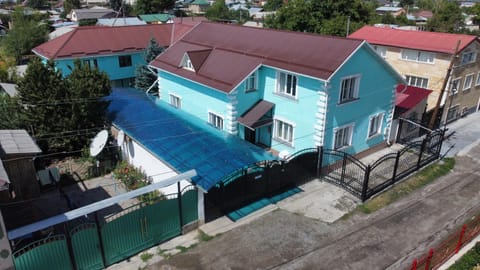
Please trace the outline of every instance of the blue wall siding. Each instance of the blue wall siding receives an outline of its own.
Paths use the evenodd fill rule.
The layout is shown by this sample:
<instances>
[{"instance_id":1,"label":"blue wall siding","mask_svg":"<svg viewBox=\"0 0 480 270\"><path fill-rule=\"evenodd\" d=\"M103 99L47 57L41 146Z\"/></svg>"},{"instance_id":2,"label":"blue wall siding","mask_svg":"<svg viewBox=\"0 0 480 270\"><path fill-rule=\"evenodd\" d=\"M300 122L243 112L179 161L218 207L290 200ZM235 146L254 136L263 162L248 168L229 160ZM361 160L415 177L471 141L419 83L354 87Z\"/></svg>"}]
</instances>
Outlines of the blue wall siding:
<instances>
[{"instance_id":1,"label":"blue wall siding","mask_svg":"<svg viewBox=\"0 0 480 270\"><path fill-rule=\"evenodd\" d=\"M354 154L365 150L384 141L385 137L384 135L389 114L392 105L394 88L397 83L396 78L378 61L373 61L372 53L364 45L335 75L330 81L330 85L328 89L329 93L326 131L324 145L327 148L334 148L334 128L354 123L354 131L351 146L341 150ZM359 99L354 101L338 105L339 99L341 83L342 78L354 75L360 75ZM373 115L384 112L381 134L367 140L370 117Z\"/></svg>"},{"instance_id":2,"label":"blue wall siding","mask_svg":"<svg viewBox=\"0 0 480 270\"><path fill-rule=\"evenodd\" d=\"M275 104L274 118L288 122L294 125L294 142L293 146L287 145L272 138L272 148L278 151L286 150L291 154L303 149L314 147L314 127L316 122L316 118L318 95L318 91L322 89L324 82L319 80L297 75L297 99L293 99L275 94L277 70L269 67L264 67L263 75L260 81L261 85L264 89L264 99ZM271 131L273 135L274 130Z\"/></svg>"},{"instance_id":3,"label":"blue wall siding","mask_svg":"<svg viewBox=\"0 0 480 270\"><path fill-rule=\"evenodd\" d=\"M135 76L135 70L137 66L145 64L143 52L139 52L132 54L123 54L126 55L131 55L132 65L127 67L119 67L119 55L102 56L94 57L96 56L77 58L83 61L84 60L90 60L90 65L93 66L93 59L97 59L98 69L107 73L111 81L115 80L131 78ZM74 59L58 59L55 62L56 67L60 70L65 77L71 73L69 66L73 68Z\"/></svg>"},{"instance_id":4,"label":"blue wall siding","mask_svg":"<svg viewBox=\"0 0 480 270\"><path fill-rule=\"evenodd\" d=\"M161 92L160 95L161 100L167 103L170 103L170 93L181 98L181 109L207 122L208 122L208 112L210 111L219 115L224 119L223 129L226 130L227 120L227 105L229 101L226 94L213 89L187 80L167 72L160 71L159 76L160 77L159 86Z\"/></svg>"}]
</instances>

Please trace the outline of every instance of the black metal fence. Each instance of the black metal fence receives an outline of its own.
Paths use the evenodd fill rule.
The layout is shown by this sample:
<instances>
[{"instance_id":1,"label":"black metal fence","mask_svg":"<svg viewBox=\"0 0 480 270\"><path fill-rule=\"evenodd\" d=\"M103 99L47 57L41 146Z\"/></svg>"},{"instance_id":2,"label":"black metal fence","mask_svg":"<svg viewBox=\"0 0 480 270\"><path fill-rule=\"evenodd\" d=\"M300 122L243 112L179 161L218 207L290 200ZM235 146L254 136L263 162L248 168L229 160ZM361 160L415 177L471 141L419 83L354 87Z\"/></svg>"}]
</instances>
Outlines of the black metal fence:
<instances>
[{"instance_id":1,"label":"black metal fence","mask_svg":"<svg viewBox=\"0 0 480 270\"><path fill-rule=\"evenodd\" d=\"M236 171L226 177L206 194L207 204L218 210L218 214L224 214L260 199L273 196L291 188L305 183L316 178L332 183L348 191L362 200L366 200L426 165L439 158L444 134L444 130L438 130L428 134L421 140L407 144L403 149L395 153L386 154L371 164L365 164L353 156L341 151L328 149L322 147L305 149L296 153L284 160L268 160L256 163ZM205 207L208 216L209 207Z\"/></svg>"}]
</instances>

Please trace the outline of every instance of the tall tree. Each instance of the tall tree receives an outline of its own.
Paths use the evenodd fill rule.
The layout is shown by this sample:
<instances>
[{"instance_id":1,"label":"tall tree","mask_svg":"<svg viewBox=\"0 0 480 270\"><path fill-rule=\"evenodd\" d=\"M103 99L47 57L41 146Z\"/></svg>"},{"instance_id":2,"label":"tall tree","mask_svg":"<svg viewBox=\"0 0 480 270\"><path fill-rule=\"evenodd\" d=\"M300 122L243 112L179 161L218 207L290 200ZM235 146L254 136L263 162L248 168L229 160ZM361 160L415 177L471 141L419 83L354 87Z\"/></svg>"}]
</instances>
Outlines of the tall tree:
<instances>
[{"instance_id":1,"label":"tall tree","mask_svg":"<svg viewBox=\"0 0 480 270\"><path fill-rule=\"evenodd\" d=\"M436 6L433 12L433 16L427 23L427 28L429 31L442 32L449 32L451 33L458 32L464 25L463 15L458 3L456 2L446 0L436 1Z\"/></svg>"},{"instance_id":2,"label":"tall tree","mask_svg":"<svg viewBox=\"0 0 480 270\"><path fill-rule=\"evenodd\" d=\"M208 19L212 21L221 20L229 20L230 18L229 10L226 5L224 0L218 0L206 9L205 15Z\"/></svg>"},{"instance_id":3,"label":"tall tree","mask_svg":"<svg viewBox=\"0 0 480 270\"><path fill-rule=\"evenodd\" d=\"M22 59L22 55L30 54L32 49L38 45L46 41L48 37L48 30L47 26L39 21L35 20L33 16L28 16L24 14L23 9L16 9L12 16L12 28L2 42L5 47L6 52L14 58L19 65Z\"/></svg>"},{"instance_id":4,"label":"tall tree","mask_svg":"<svg viewBox=\"0 0 480 270\"><path fill-rule=\"evenodd\" d=\"M39 59L35 58L29 63L25 76L18 84L18 96L21 107L21 111L25 126L32 132L43 151L56 150L75 150L80 149L87 144L88 140L91 135L80 132L71 132L102 127L106 124L106 109L109 102L102 99L111 92L110 82L106 74L86 65L81 65L79 60L75 61L72 73L65 78L56 69L52 61L44 65Z\"/></svg>"},{"instance_id":5,"label":"tall tree","mask_svg":"<svg viewBox=\"0 0 480 270\"><path fill-rule=\"evenodd\" d=\"M0 129L21 129L25 128L24 124L24 120L20 111L21 107L18 104L17 100L14 96L13 98L5 94L0 94Z\"/></svg>"},{"instance_id":6,"label":"tall tree","mask_svg":"<svg viewBox=\"0 0 480 270\"><path fill-rule=\"evenodd\" d=\"M269 11L274 11L280 8L284 3L284 1L282 0L267 0L266 4L263 6L264 10Z\"/></svg>"},{"instance_id":7,"label":"tall tree","mask_svg":"<svg viewBox=\"0 0 480 270\"><path fill-rule=\"evenodd\" d=\"M151 87L157 79L157 75L152 73L147 67L150 62L155 59L155 57L165 50L162 47L161 48L153 37L149 42L145 52L145 65L140 65L136 68L135 75L135 87L144 91ZM158 92L158 86L155 86L150 89Z\"/></svg>"},{"instance_id":8,"label":"tall tree","mask_svg":"<svg viewBox=\"0 0 480 270\"><path fill-rule=\"evenodd\" d=\"M163 12L165 11L173 8L175 4L175 0L137 0L134 7L135 12L137 15L144 14L153 14Z\"/></svg>"},{"instance_id":9,"label":"tall tree","mask_svg":"<svg viewBox=\"0 0 480 270\"><path fill-rule=\"evenodd\" d=\"M122 5L123 0L109 0L110 8L116 11L119 11Z\"/></svg>"},{"instance_id":10,"label":"tall tree","mask_svg":"<svg viewBox=\"0 0 480 270\"><path fill-rule=\"evenodd\" d=\"M64 0L63 5L64 10L62 14L64 16L68 14L69 14L72 9L79 9L81 6L80 0Z\"/></svg>"}]
</instances>

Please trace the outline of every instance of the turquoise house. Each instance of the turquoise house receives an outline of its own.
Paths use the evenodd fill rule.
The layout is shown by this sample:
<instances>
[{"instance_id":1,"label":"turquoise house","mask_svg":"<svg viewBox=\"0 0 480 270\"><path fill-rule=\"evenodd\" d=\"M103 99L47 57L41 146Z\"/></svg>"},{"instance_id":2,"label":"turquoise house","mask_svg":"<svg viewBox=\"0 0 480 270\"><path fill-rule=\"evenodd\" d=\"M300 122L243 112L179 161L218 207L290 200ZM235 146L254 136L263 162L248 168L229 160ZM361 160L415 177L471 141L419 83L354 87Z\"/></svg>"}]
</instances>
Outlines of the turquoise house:
<instances>
[{"instance_id":1,"label":"turquoise house","mask_svg":"<svg viewBox=\"0 0 480 270\"><path fill-rule=\"evenodd\" d=\"M395 86L404 81L365 41L293 32L254 28L206 22L202 22L149 64L158 70L159 100L201 119L219 129L266 148L283 157L306 148L321 146L356 154L377 146L383 146L388 137L395 104Z\"/></svg>"},{"instance_id":2,"label":"turquoise house","mask_svg":"<svg viewBox=\"0 0 480 270\"><path fill-rule=\"evenodd\" d=\"M128 86L132 84L135 74L135 70L137 66L146 64L144 58L144 52L151 38L154 38L160 46L166 47L192 28L188 25L183 25L164 24L162 25L142 25L110 27L106 26L93 26L79 27L72 31L40 45L31 50L37 55L43 59L43 61L54 60L57 68L60 69L65 76L69 74L73 65L74 60L79 59L84 63L96 68L107 73L111 81L113 86Z\"/></svg>"}]
</instances>

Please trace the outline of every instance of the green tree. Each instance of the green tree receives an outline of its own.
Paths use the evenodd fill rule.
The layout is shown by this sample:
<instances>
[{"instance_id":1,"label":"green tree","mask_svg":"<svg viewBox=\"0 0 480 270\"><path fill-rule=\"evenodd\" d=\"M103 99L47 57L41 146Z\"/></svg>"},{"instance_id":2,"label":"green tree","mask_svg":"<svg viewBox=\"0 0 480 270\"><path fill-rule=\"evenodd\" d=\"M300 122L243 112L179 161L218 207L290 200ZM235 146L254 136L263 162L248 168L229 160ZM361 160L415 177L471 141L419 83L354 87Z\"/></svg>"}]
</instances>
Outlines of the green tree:
<instances>
[{"instance_id":1,"label":"green tree","mask_svg":"<svg viewBox=\"0 0 480 270\"><path fill-rule=\"evenodd\" d=\"M157 75L152 73L146 66L158 55L165 49L161 48L153 37L149 42L145 52L145 65L140 65L136 68L135 75L135 87L145 91L153 85L157 78ZM159 87L155 86L150 89L157 92Z\"/></svg>"},{"instance_id":2,"label":"green tree","mask_svg":"<svg viewBox=\"0 0 480 270\"><path fill-rule=\"evenodd\" d=\"M26 127L23 124L24 120L20 111L20 107L15 97L11 97L6 94L0 94L0 129L22 129Z\"/></svg>"},{"instance_id":3,"label":"green tree","mask_svg":"<svg viewBox=\"0 0 480 270\"><path fill-rule=\"evenodd\" d=\"M79 9L81 6L80 0L65 0L63 3L64 10L62 14L62 17L66 17L64 16L70 13L72 9Z\"/></svg>"},{"instance_id":4,"label":"green tree","mask_svg":"<svg viewBox=\"0 0 480 270\"><path fill-rule=\"evenodd\" d=\"M27 3L28 6L35 9L41 9L46 7L47 5L48 7L48 2L45 0L28 0Z\"/></svg>"},{"instance_id":5,"label":"green tree","mask_svg":"<svg viewBox=\"0 0 480 270\"><path fill-rule=\"evenodd\" d=\"M282 0L268 0L264 6L263 7L265 11L274 11L278 9L283 6L284 1Z\"/></svg>"},{"instance_id":6,"label":"green tree","mask_svg":"<svg viewBox=\"0 0 480 270\"><path fill-rule=\"evenodd\" d=\"M87 65L82 64L80 60L76 60L72 71L64 80L67 96L66 98L69 102L63 105L66 113L61 126L63 130L84 130L93 129L106 126L108 124L107 115L108 101L103 99L111 93L111 88L110 81L107 74ZM73 150L80 149L88 144L91 135L86 135L78 134L78 136L74 136L62 138L62 149Z\"/></svg>"},{"instance_id":7,"label":"green tree","mask_svg":"<svg viewBox=\"0 0 480 270\"><path fill-rule=\"evenodd\" d=\"M435 6L435 0L417 0L416 3L416 4L420 10L433 10Z\"/></svg>"},{"instance_id":8,"label":"green tree","mask_svg":"<svg viewBox=\"0 0 480 270\"><path fill-rule=\"evenodd\" d=\"M225 3L225 0L217 0L216 2L206 9L205 15L208 19L212 21L223 20L230 20L230 13Z\"/></svg>"},{"instance_id":9,"label":"green tree","mask_svg":"<svg viewBox=\"0 0 480 270\"><path fill-rule=\"evenodd\" d=\"M119 11L122 6L122 2L124 1L121 0L109 0L109 2L110 8L116 11Z\"/></svg>"},{"instance_id":10,"label":"green tree","mask_svg":"<svg viewBox=\"0 0 480 270\"><path fill-rule=\"evenodd\" d=\"M22 56L27 54L31 54L31 50L35 47L46 41L48 37L48 28L45 24L33 19L33 17L25 15L24 14L22 9L16 9L12 16L12 22L13 26L6 37L2 41L6 51L10 56L14 57L17 63L21 64Z\"/></svg>"},{"instance_id":11,"label":"green tree","mask_svg":"<svg viewBox=\"0 0 480 270\"><path fill-rule=\"evenodd\" d=\"M81 65L79 60L75 61L72 73L65 78L56 69L53 62L48 62L45 66L38 58L34 58L29 64L24 77L18 84L18 97L21 107L21 112L24 126L31 130L43 151L79 150L86 145L92 134L70 132L81 130L102 127L106 124L106 109L109 102L102 99L110 93L111 89L109 80L106 74L86 65Z\"/></svg>"},{"instance_id":12,"label":"green tree","mask_svg":"<svg viewBox=\"0 0 480 270\"><path fill-rule=\"evenodd\" d=\"M153 14L165 11L173 8L175 4L175 0L137 0L134 7L135 12L137 15L146 14Z\"/></svg>"},{"instance_id":13,"label":"green tree","mask_svg":"<svg viewBox=\"0 0 480 270\"><path fill-rule=\"evenodd\" d=\"M427 28L429 31L442 32L447 32L451 33L458 32L464 25L463 15L458 3L446 0L443 0L436 2L436 7L433 11L433 16L427 23Z\"/></svg>"}]
</instances>

